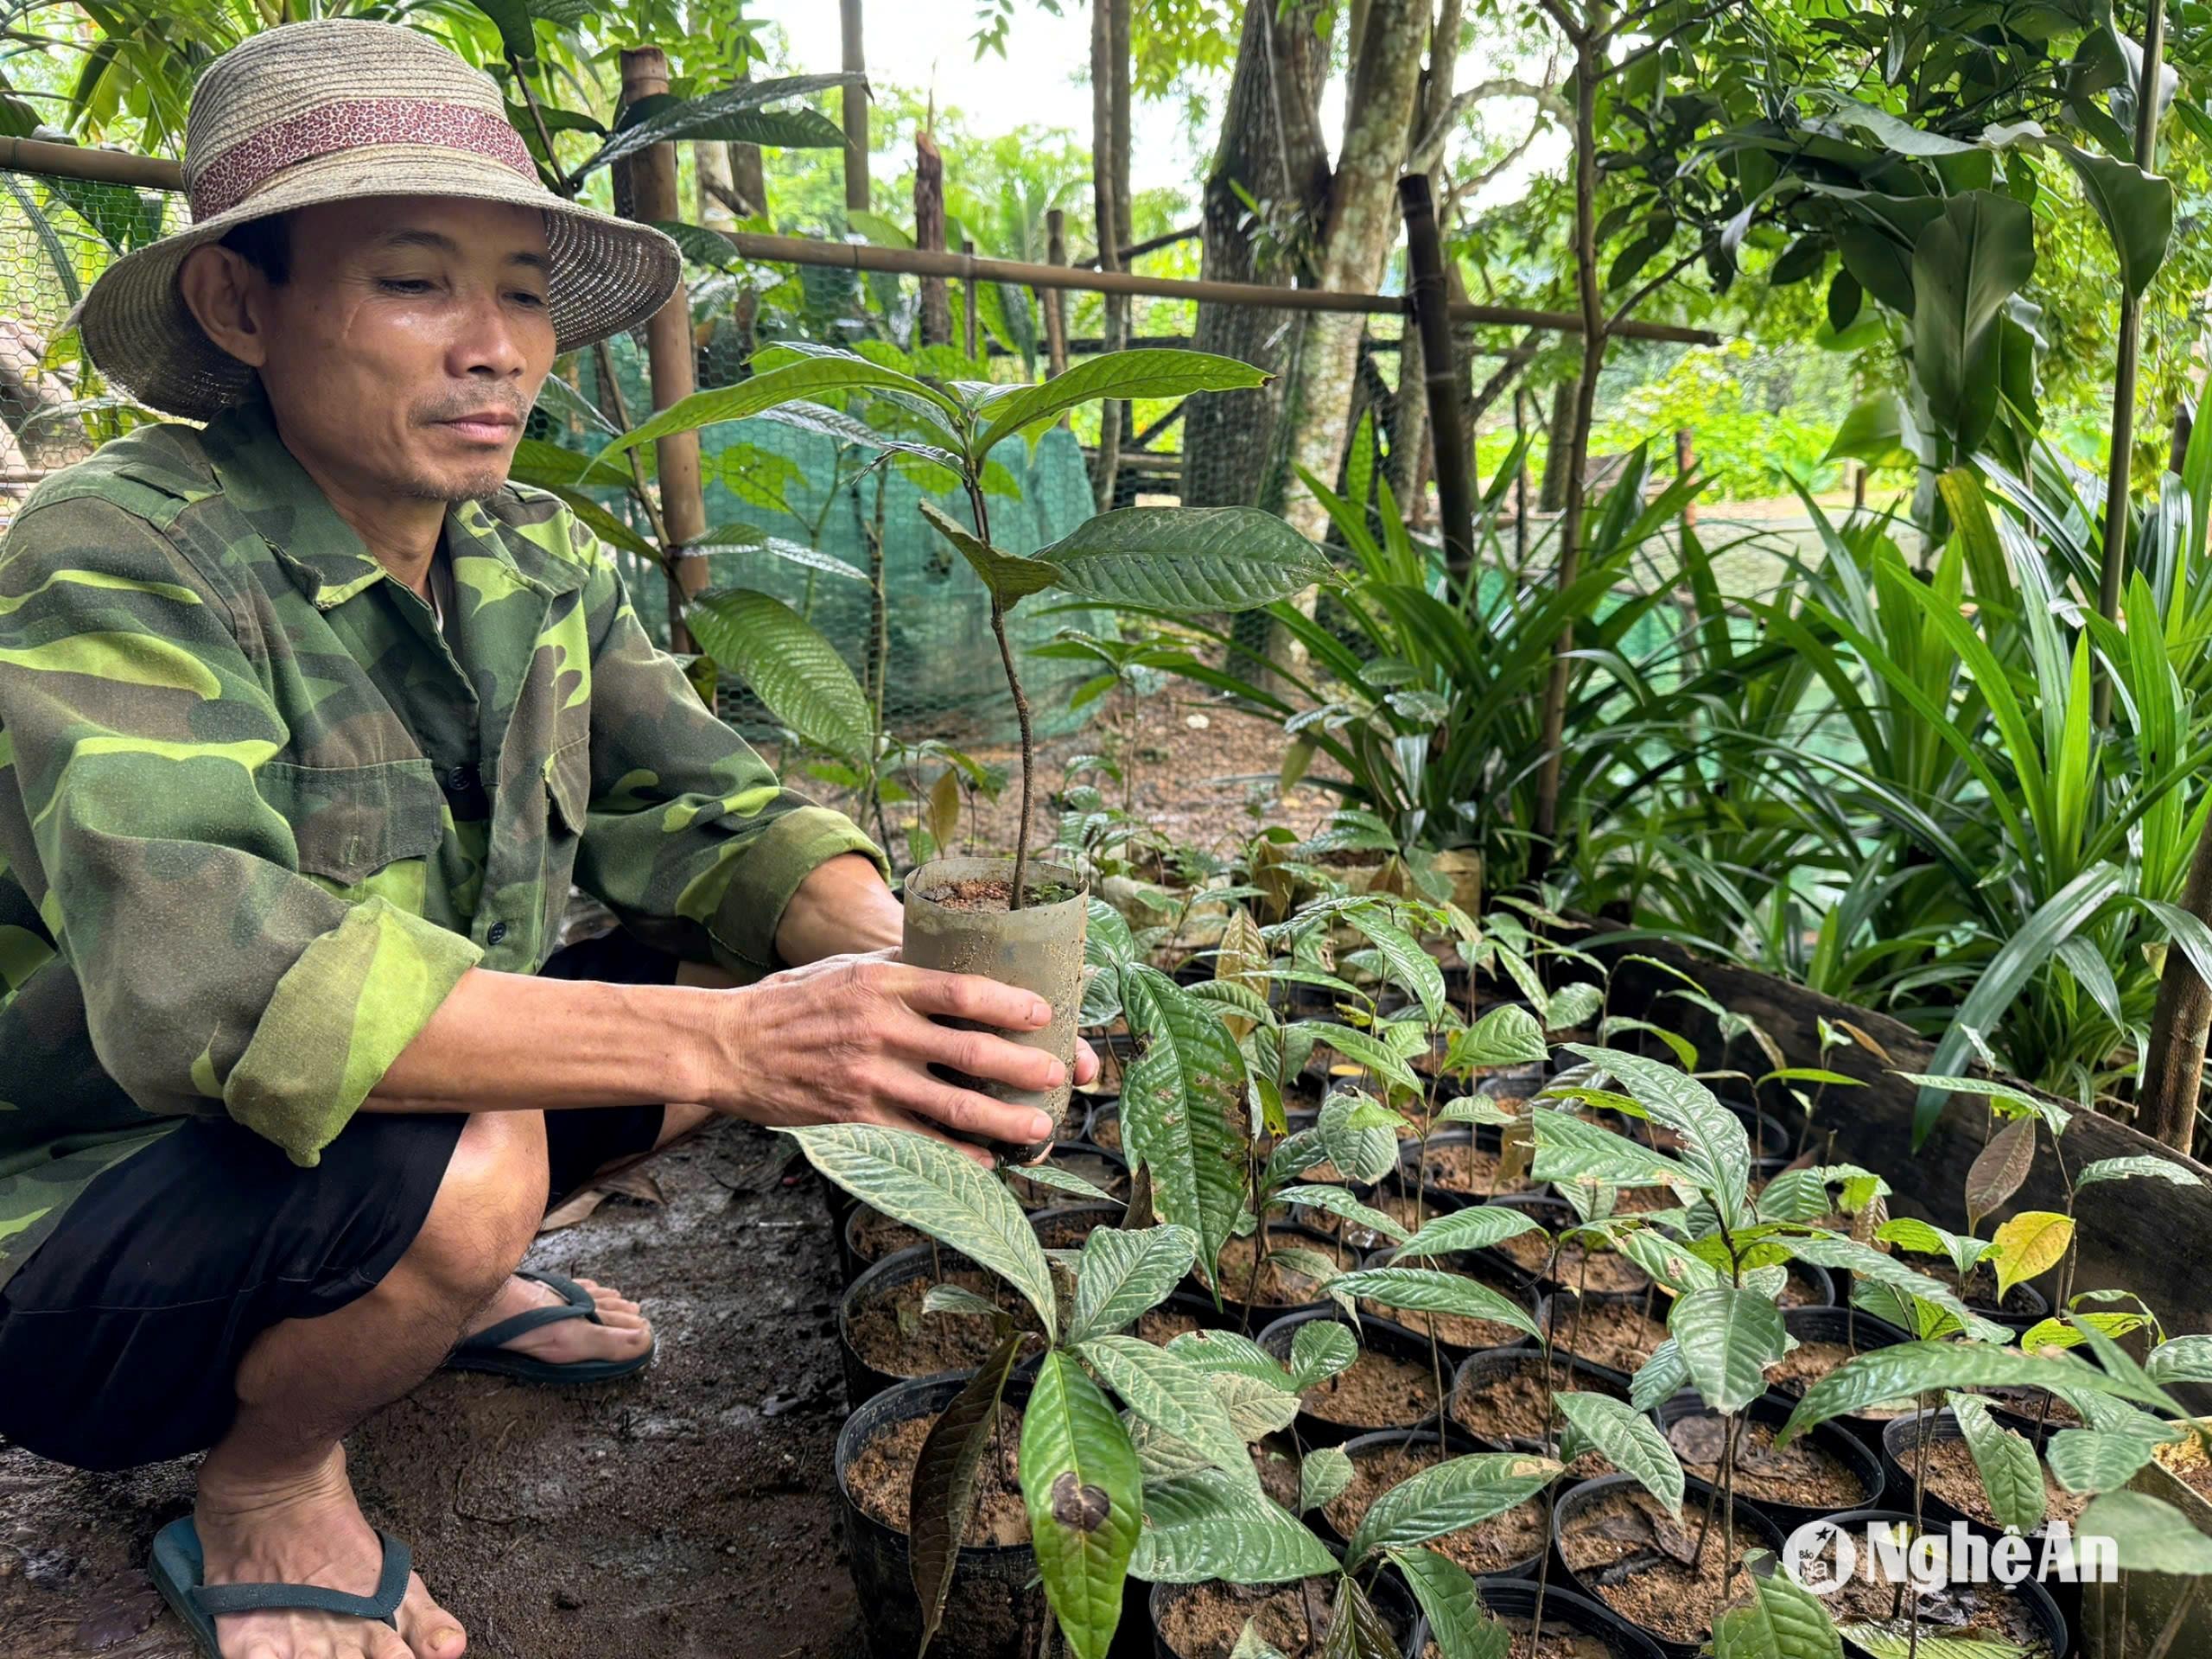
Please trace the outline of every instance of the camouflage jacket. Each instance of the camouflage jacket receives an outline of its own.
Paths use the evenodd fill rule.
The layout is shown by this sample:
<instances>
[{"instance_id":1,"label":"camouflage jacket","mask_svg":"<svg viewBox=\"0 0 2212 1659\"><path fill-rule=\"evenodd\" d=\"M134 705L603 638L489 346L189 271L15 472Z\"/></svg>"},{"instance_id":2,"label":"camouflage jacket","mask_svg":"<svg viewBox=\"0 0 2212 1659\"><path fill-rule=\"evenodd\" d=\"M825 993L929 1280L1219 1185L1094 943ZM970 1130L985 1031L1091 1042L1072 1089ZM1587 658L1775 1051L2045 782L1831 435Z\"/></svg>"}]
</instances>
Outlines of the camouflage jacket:
<instances>
[{"instance_id":1,"label":"camouflage jacket","mask_svg":"<svg viewBox=\"0 0 2212 1659\"><path fill-rule=\"evenodd\" d=\"M573 880L653 944L752 976L777 965L772 939L790 894L819 862L871 844L847 818L782 789L763 760L701 705L676 662L649 642L608 556L556 499L519 486L448 512L444 541L456 600L441 632L428 604L385 571L281 442L258 402L207 427L143 427L39 486L0 544L0 1285L92 1176L195 1113L226 1112L310 1166L468 968L534 973L552 950Z\"/></svg>"}]
</instances>

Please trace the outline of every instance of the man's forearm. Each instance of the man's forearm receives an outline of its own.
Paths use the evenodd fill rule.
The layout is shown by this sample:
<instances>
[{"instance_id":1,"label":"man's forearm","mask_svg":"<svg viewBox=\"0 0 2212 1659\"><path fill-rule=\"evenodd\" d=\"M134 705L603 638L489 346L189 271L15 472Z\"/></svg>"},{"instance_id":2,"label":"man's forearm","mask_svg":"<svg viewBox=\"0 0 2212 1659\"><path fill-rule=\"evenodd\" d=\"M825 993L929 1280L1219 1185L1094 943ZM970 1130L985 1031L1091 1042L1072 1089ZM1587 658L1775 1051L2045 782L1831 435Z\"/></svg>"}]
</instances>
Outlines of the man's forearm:
<instances>
[{"instance_id":1,"label":"man's forearm","mask_svg":"<svg viewBox=\"0 0 2212 1659\"><path fill-rule=\"evenodd\" d=\"M775 941L777 953L785 963L798 967L829 957L899 948L903 938L903 909L870 859L856 853L833 857L815 868L795 891L778 925Z\"/></svg>"},{"instance_id":2,"label":"man's forearm","mask_svg":"<svg viewBox=\"0 0 2212 1659\"><path fill-rule=\"evenodd\" d=\"M543 1109L699 1100L728 1035L728 992L679 986L643 986L546 978L476 969L467 973L372 1090L362 1109L375 1111Z\"/></svg>"}]
</instances>

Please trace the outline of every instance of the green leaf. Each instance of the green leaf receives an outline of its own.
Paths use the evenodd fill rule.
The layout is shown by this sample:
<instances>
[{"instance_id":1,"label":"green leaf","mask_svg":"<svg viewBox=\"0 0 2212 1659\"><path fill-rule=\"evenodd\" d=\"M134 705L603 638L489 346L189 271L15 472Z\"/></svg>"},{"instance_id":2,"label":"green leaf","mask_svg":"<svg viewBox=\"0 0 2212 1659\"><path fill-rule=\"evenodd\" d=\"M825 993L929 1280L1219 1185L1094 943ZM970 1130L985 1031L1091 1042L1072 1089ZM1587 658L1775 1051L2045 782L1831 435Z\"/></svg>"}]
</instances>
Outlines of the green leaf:
<instances>
[{"instance_id":1,"label":"green leaf","mask_svg":"<svg viewBox=\"0 0 2212 1659\"><path fill-rule=\"evenodd\" d=\"M1124 1074L1121 1113L1126 1151L1131 1165L1151 1172L1155 1207L1164 1219L1189 1229L1198 1239L1198 1260L1211 1280L1217 1277L1219 1252L1243 1210L1246 1154L1243 1059L1231 1036L1213 1012L1154 969L1133 962L1121 970L1125 1016L1141 1048Z\"/></svg>"},{"instance_id":2,"label":"green leaf","mask_svg":"<svg viewBox=\"0 0 2212 1659\"><path fill-rule=\"evenodd\" d=\"M1165 1298L1192 1269L1197 1248L1195 1236L1186 1229L1171 1224L1137 1229L1097 1228L1089 1234L1084 1244L1068 1336L1071 1344L1122 1330Z\"/></svg>"},{"instance_id":3,"label":"green leaf","mask_svg":"<svg viewBox=\"0 0 2212 1659\"><path fill-rule=\"evenodd\" d=\"M1961 455L1977 447L1994 420L1998 382L1996 323L2007 297L2022 289L2035 268L2031 215L2025 205L1987 190L1972 190L1948 199L1942 213L1923 231L1910 261L1914 299L1911 326L1913 372L1934 419L1953 436Z\"/></svg>"},{"instance_id":4,"label":"green leaf","mask_svg":"<svg viewBox=\"0 0 2212 1659\"><path fill-rule=\"evenodd\" d=\"M1670 1338L1656 1347L1631 1378L1630 1403L1639 1411L1649 1412L1689 1386L1689 1373L1677 1344Z\"/></svg>"},{"instance_id":5,"label":"green leaf","mask_svg":"<svg viewBox=\"0 0 2212 1659\"><path fill-rule=\"evenodd\" d=\"M1057 567L1060 585L1072 593L1108 604L1155 607L1176 612L1236 612L1287 599L1330 577L1332 569L1322 552L1278 516L1256 509L1239 507L1201 508L1130 507L1105 512L1086 520L1065 537L1039 550L1037 559ZM1046 384L1056 386L1078 371Z\"/></svg>"},{"instance_id":6,"label":"green leaf","mask_svg":"<svg viewBox=\"0 0 2212 1659\"><path fill-rule=\"evenodd\" d=\"M1337 1559L1309 1529L1261 1493L1216 1471L1207 1470L1148 1484L1143 1493L1145 1522L1129 1567L1132 1573L1147 1582L1201 1583L1217 1579L1243 1584L1279 1583L1337 1573Z\"/></svg>"},{"instance_id":7,"label":"green leaf","mask_svg":"<svg viewBox=\"0 0 2212 1659\"><path fill-rule=\"evenodd\" d=\"M1748 1135L1742 1122L1723 1106L1703 1084L1682 1072L1649 1059L1610 1049L1569 1044L1568 1048L1614 1077L1656 1122L1681 1135L1684 1143L1680 1158L1720 1212L1722 1220L1732 1224L1742 1214L1748 1187L1751 1153Z\"/></svg>"},{"instance_id":8,"label":"green leaf","mask_svg":"<svg viewBox=\"0 0 2212 1659\"><path fill-rule=\"evenodd\" d=\"M1460 1455L1423 1468L1375 1499L1347 1544L1346 1570L1356 1573L1377 1550L1416 1545L1503 1514L1543 1490L1560 1472L1561 1465L1552 1459L1519 1452Z\"/></svg>"},{"instance_id":9,"label":"green leaf","mask_svg":"<svg viewBox=\"0 0 2212 1659\"><path fill-rule=\"evenodd\" d=\"M1010 607L1022 598L1052 587L1062 575L1056 567L1043 559L1019 557L990 545L964 529L925 498L917 502L924 519L961 553L990 592L1004 607Z\"/></svg>"},{"instance_id":10,"label":"green leaf","mask_svg":"<svg viewBox=\"0 0 2212 1659\"><path fill-rule=\"evenodd\" d=\"M1350 1328L1333 1320L1313 1319L1301 1323L1294 1335L1289 1367L1292 1389L1300 1392L1350 1368L1357 1357L1357 1344Z\"/></svg>"},{"instance_id":11,"label":"green leaf","mask_svg":"<svg viewBox=\"0 0 2212 1659\"><path fill-rule=\"evenodd\" d=\"M1750 1603L1728 1609L1713 1623L1712 1653L1714 1659L1842 1659L1842 1642L1822 1600L1783 1570L1760 1575L1755 1569L1764 1552L1754 1550L1745 1555L1755 1596Z\"/></svg>"},{"instance_id":12,"label":"green leaf","mask_svg":"<svg viewBox=\"0 0 2212 1659\"><path fill-rule=\"evenodd\" d=\"M2153 1155L2133 1155L2096 1160L2084 1166L2075 1177L2075 1188L2094 1183L2141 1177L2162 1179L2178 1185L2202 1185L2200 1179L2184 1167L2167 1159Z\"/></svg>"},{"instance_id":13,"label":"green leaf","mask_svg":"<svg viewBox=\"0 0 2212 1659\"><path fill-rule=\"evenodd\" d=\"M1667 1323L1697 1391L1712 1408L1726 1413L1738 1412L1765 1392L1764 1369L1782 1358L1789 1342L1779 1308L1771 1300L1733 1285L1719 1285L1687 1293L1675 1302Z\"/></svg>"},{"instance_id":14,"label":"green leaf","mask_svg":"<svg viewBox=\"0 0 2212 1659\"><path fill-rule=\"evenodd\" d=\"M1035 1307L1048 1340L1057 1333L1057 1306L1050 1268L1027 1217L1002 1185L952 1146L918 1133L849 1122L787 1128L816 1170L836 1186L892 1217L957 1249L1015 1287Z\"/></svg>"},{"instance_id":15,"label":"green leaf","mask_svg":"<svg viewBox=\"0 0 2212 1659\"><path fill-rule=\"evenodd\" d=\"M2031 1659L2029 1650L2010 1642L1929 1635L1923 1623L1916 1642L1907 1619L1902 1617L1888 1624L1852 1624L1839 1626L1839 1634L1872 1659Z\"/></svg>"},{"instance_id":16,"label":"green leaf","mask_svg":"<svg viewBox=\"0 0 2212 1659\"><path fill-rule=\"evenodd\" d=\"M1300 1468L1300 1511L1306 1514L1326 1506L1344 1491L1353 1478L1354 1470L1350 1457L1338 1446L1309 1448L1301 1459Z\"/></svg>"},{"instance_id":17,"label":"green leaf","mask_svg":"<svg viewBox=\"0 0 2212 1659\"><path fill-rule=\"evenodd\" d=\"M2065 1215L2044 1211L2023 1211L1999 1226L1993 1235L1988 1258L1996 1269L2000 1300L2014 1285L2034 1278L2055 1267L2063 1257L2075 1233L2074 1221Z\"/></svg>"},{"instance_id":18,"label":"green leaf","mask_svg":"<svg viewBox=\"0 0 2212 1659\"><path fill-rule=\"evenodd\" d=\"M1962 1433L1998 1522L2024 1534L2033 1531L2044 1519L2046 1495L2037 1452L2024 1437L1995 1421L1986 1402L1972 1394L1952 1393L1946 1397Z\"/></svg>"},{"instance_id":19,"label":"green leaf","mask_svg":"<svg viewBox=\"0 0 2212 1659\"><path fill-rule=\"evenodd\" d=\"M1492 1248L1505 1239L1543 1229L1518 1207L1482 1205L1438 1216L1425 1224L1395 1252L1399 1261L1419 1256L1431 1256Z\"/></svg>"},{"instance_id":20,"label":"green leaf","mask_svg":"<svg viewBox=\"0 0 2212 1659\"><path fill-rule=\"evenodd\" d=\"M1474 1580L1456 1562L1438 1552L1417 1548L1388 1551L1389 1558L1405 1579L1430 1627L1431 1635L1443 1659L1509 1659L1511 1643L1510 1629L1484 1613Z\"/></svg>"},{"instance_id":21,"label":"green leaf","mask_svg":"<svg viewBox=\"0 0 2212 1659\"><path fill-rule=\"evenodd\" d=\"M1234 1478L1257 1479L1246 1446L1204 1372L1174 1351L1129 1336L1108 1335L1075 1344L1074 1351L1137 1417L1177 1440Z\"/></svg>"},{"instance_id":22,"label":"green leaf","mask_svg":"<svg viewBox=\"0 0 2212 1659\"><path fill-rule=\"evenodd\" d=\"M1884 465L1907 456L1902 406L1896 393L1885 391L1860 401L1847 412L1822 459L1825 462L1845 459L1856 459L1871 467Z\"/></svg>"},{"instance_id":23,"label":"green leaf","mask_svg":"<svg viewBox=\"0 0 2212 1659\"><path fill-rule=\"evenodd\" d=\"M1630 1403L1596 1393L1564 1392L1554 1395L1554 1407L1585 1441L1605 1456L1618 1470L1633 1476L1679 1519L1685 1487L1683 1472L1673 1447L1652 1421Z\"/></svg>"},{"instance_id":24,"label":"green leaf","mask_svg":"<svg viewBox=\"0 0 2212 1659\"><path fill-rule=\"evenodd\" d=\"M860 81L855 74L835 73L787 77L743 83L692 99L670 97L640 100L628 110L615 135L575 174L576 179L660 143L684 140L715 140L790 148L841 149L846 142L841 127L810 107L781 111L766 110L767 105Z\"/></svg>"},{"instance_id":25,"label":"green leaf","mask_svg":"<svg viewBox=\"0 0 2212 1659\"><path fill-rule=\"evenodd\" d=\"M912 1579L925 1617L921 1649L925 1652L937 1632L974 1501L976 1475L996 1422L1001 1395L1023 1339L1020 1332L1007 1335L940 1415L925 1439L914 1471L910 1502Z\"/></svg>"},{"instance_id":26,"label":"green leaf","mask_svg":"<svg viewBox=\"0 0 2212 1659\"><path fill-rule=\"evenodd\" d=\"M1837 122L1865 130L1886 147L1902 155L1924 159L1974 153L1976 145L1917 128L1878 107L1844 97L1829 94Z\"/></svg>"},{"instance_id":27,"label":"green leaf","mask_svg":"<svg viewBox=\"0 0 2212 1659\"><path fill-rule=\"evenodd\" d=\"M1328 1282L1333 1293L1374 1300L1394 1311L1452 1314L1509 1325L1533 1338L1541 1335L1529 1311L1497 1290L1462 1274L1427 1268L1382 1266L1340 1274Z\"/></svg>"},{"instance_id":28,"label":"green leaf","mask_svg":"<svg viewBox=\"0 0 2212 1659\"><path fill-rule=\"evenodd\" d=\"M2035 1149L2037 1125L2032 1117L2014 1120L1992 1137L1972 1163L1965 1180L1964 1197L1971 1233L1978 1230L1981 1221L2007 1203L2024 1182L2031 1166Z\"/></svg>"},{"instance_id":29,"label":"green leaf","mask_svg":"<svg viewBox=\"0 0 2212 1659\"><path fill-rule=\"evenodd\" d=\"M730 385L693 393L610 442L594 461L594 465L663 436L756 415L778 405L836 391L875 390L901 392L924 399L951 414L958 408L947 397L915 378L847 353L809 356Z\"/></svg>"},{"instance_id":30,"label":"green leaf","mask_svg":"<svg viewBox=\"0 0 2212 1659\"><path fill-rule=\"evenodd\" d=\"M543 440L524 438L518 441L508 473L509 482L543 488L589 487L628 490L633 482L627 469L596 461L586 454Z\"/></svg>"},{"instance_id":31,"label":"green leaf","mask_svg":"<svg viewBox=\"0 0 2212 1659\"><path fill-rule=\"evenodd\" d=\"M1376 1181L1398 1166L1399 1151L1396 1132L1402 1121L1357 1090L1342 1090L1325 1098L1318 1114L1313 1135L1343 1179L1362 1183Z\"/></svg>"},{"instance_id":32,"label":"green leaf","mask_svg":"<svg viewBox=\"0 0 2212 1659\"><path fill-rule=\"evenodd\" d=\"M1395 1218L1359 1201L1344 1189L1331 1185L1300 1184L1281 1190L1274 1197L1274 1204L1287 1206L1301 1205L1351 1219L1402 1244L1409 1237L1405 1229Z\"/></svg>"},{"instance_id":33,"label":"green leaf","mask_svg":"<svg viewBox=\"0 0 2212 1659\"><path fill-rule=\"evenodd\" d=\"M1089 359L1046 382L1024 388L989 406L990 423L974 446L980 455L1015 433L1052 420L1083 404L1105 398L1180 398L1197 392L1231 391L1262 385L1270 378L1264 372L1233 359L1193 351L1142 348L1108 353Z\"/></svg>"},{"instance_id":34,"label":"green leaf","mask_svg":"<svg viewBox=\"0 0 2212 1659\"><path fill-rule=\"evenodd\" d=\"M1373 1606L1356 1580L1347 1573L1338 1580L1329 1625L1320 1648L1320 1659L1402 1659L1397 1637Z\"/></svg>"},{"instance_id":35,"label":"green leaf","mask_svg":"<svg viewBox=\"0 0 2212 1659\"><path fill-rule=\"evenodd\" d=\"M2212 1382L2212 1335L2186 1335L2164 1342L2150 1351L2143 1368L2155 1382Z\"/></svg>"},{"instance_id":36,"label":"green leaf","mask_svg":"<svg viewBox=\"0 0 2212 1659\"><path fill-rule=\"evenodd\" d=\"M702 649L724 671L742 680L779 721L807 742L849 760L863 761L872 751L873 719L868 697L837 650L820 632L780 600L756 589L728 588L702 595L688 606L685 618Z\"/></svg>"},{"instance_id":37,"label":"green leaf","mask_svg":"<svg viewBox=\"0 0 2212 1659\"><path fill-rule=\"evenodd\" d=\"M2141 1391L2079 1361L2060 1357L2036 1357L1992 1343L1923 1340L1901 1344L1855 1356L1812 1386L1796 1406L1777 1441L1787 1440L1817 1423L1881 1402L1923 1393L1997 1387L2042 1387L2065 1396L2097 1394L2138 1398Z\"/></svg>"},{"instance_id":38,"label":"green leaf","mask_svg":"<svg viewBox=\"0 0 2212 1659\"><path fill-rule=\"evenodd\" d=\"M1065 1192L1091 1201L1119 1204L1121 1200L1082 1178L1047 1162L1020 1166L1016 1172L1022 1180L1035 1185Z\"/></svg>"},{"instance_id":39,"label":"green leaf","mask_svg":"<svg viewBox=\"0 0 2212 1659\"><path fill-rule=\"evenodd\" d=\"M1952 1289L1942 1281L1916 1271L1886 1254L1840 1236L1823 1235L1783 1240L1794 1257L1825 1268L1846 1269L1859 1278L1902 1292L1940 1309L1980 1340L2003 1342L2011 1335L2005 1328L1973 1313Z\"/></svg>"},{"instance_id":40,"label":"green leaf","mask_svg":"<svg viewBox=\"0 0 2212 1659\"><path fill-rule=\"evenodd\" d=\"M1365 1067L1394 1086L1416 1094L1422 1092L1421 1084L1402 1058L1366 1032L1350 1027L1324 1021L1301 1020L1285 1027L1286 1033L1311 1037L1318 1045L1331 1048L1349 1061Z\"/></svg>"},{"instance_id":41,"label":"green leaf","mask_svg":"<svg viewBox=\"0 0 2212 1659\"><path fill-rule=\"evenodd\" d=\"M1123 1425L1108 1401L1069 1356L1053 1351L1046 1355L1025 1408L1020 1455L1021 1484L1040 1577L1070 1653L1077 1659L1104 1659L1122 1614L1123 1580L1141 1529L1143 1498L1138 1459Z\"/></svg>"},{"instance_id":42,"label":"green leaf","mask_svg":"<svg viewBox=\"0 0 2212 1659\"><path fill-rule=\"evenodd\" d=\"M2063 1429L2050 1436L2044 1453L2053 1477L2067 1490L2079 1493L2103 1493L2125 1486L2152 1458L2154 1442L2134 1433L2090 1429Z\"/></svg>"},{"instance_id":43,"label":"green leaf","mask_svg":"<svg viewBox=\"0 0 2212 1659\"><path fill-rule=\"evenodd\" d=\"M1541 1027L1527 1009L1509 1004L1491 1009L1471 1026L1452 1033L1444 1066L1447 1072L1464 1075L1475 1070L1535 1065L1548 1059L1549 1052Z\"/></svg>"},{"instance_id":44,"label":"green leaf","mask_svg":"<svg viewBox=\"0 0 2212 1659\"><path fill-rule=\"evenodd\" d=\"M1005 1313L997 1304L963 1287L956 1285L931 1285L924 1295L921 1311L925 1314L949 1313L967 1316L1001 1318Z\"/></svg>"},{"instance_id":45,"label":"green leaf","mask_svg":"<svg viewBox=\"0 0 2212 1659\"><path fill-rule=\"evenodd\" d=\"M1568 1112L1538 1109L1530 1113L1535 1149L1530 1173L1538 1181L1591 1182L1628 1187L1675 1185L1688 1189L1696 1185L1689 1171L1662 1154Z\"/></svg>"},{"instance_id":46,"label":"green leaf","mask_svg":"<svg viewBox=\"0 0 2212 1659\"><path fill-rule=\"evenodd\" d=\"M2074 1526L2077 1561L2082 1560L2082 1541L2106 1536L2113 1541L2120 1566L2126 1570L2184 1576L2212 1575L2212 1542L2177 1508L2147 1495L2129 1491L2102 1494L2089 1503Z\"/></svg>"},{"instance_id":47,"label":"green leaf","mask_svg":"<svg viewBox=\"0 0 2212 1659\"><path fill-rule=\"evenodd\" d=\"M2140 298L2165 257L2173 225L2175 191L2170 180L2145 173L2132 162L2088 152L2067 143L2053 144L2071 167L2113 245L2123 288L2131 297Z\"/></svg>"}]
</instances>

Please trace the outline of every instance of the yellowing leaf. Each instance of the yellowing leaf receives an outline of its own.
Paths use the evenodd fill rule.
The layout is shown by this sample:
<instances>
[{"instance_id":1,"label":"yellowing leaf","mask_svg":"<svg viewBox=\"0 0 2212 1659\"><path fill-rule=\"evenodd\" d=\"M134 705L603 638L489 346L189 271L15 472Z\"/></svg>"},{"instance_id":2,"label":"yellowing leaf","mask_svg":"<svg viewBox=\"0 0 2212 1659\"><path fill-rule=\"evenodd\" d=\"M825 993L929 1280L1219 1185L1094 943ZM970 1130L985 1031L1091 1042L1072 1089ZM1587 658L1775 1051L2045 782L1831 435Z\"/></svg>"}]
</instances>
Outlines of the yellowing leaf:
<instances>
[{"instance_id":1,"label":"yellowing leaf","mask_svg":"<svg viewBox=\"0 0 2212 1659\"><path fill-rule=\"evenodd\" d=\"M1996 1267L2000 1300L2015 1285L2034 1278L2055 1266L2063 1258L2073 1237L2074 1224L2069 1217L2046 1211L2024 1211L1996 1229L1988 1258Z\"/></svg>"}]
</instances>

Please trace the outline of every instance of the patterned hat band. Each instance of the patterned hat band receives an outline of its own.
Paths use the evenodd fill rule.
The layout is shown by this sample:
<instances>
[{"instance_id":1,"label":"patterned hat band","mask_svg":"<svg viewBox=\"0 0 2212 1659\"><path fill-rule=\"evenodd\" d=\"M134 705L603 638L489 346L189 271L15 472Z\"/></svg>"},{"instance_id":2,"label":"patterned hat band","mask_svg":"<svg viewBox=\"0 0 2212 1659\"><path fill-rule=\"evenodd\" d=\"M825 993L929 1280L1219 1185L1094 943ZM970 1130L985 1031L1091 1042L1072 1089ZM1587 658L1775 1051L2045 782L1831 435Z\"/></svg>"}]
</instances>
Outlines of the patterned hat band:
<instances>
[{"instance_id":1,"label":"patterned hat band","mask_svg":"<svg viewBox=\"0 0 2212 1659\"><path fill-rule=\"evenodd\" d=\"M188 194L194 220L203 221L241 205L274 175L302 162L349 149L393 144L426 145L468 152L498 162L531 181L537 177L530 154L521 137L503 116L460 104L427 99L388 97L327 103L263 127L194 170Z\"/></svg>"}]
</instances>

